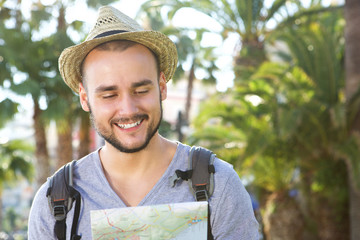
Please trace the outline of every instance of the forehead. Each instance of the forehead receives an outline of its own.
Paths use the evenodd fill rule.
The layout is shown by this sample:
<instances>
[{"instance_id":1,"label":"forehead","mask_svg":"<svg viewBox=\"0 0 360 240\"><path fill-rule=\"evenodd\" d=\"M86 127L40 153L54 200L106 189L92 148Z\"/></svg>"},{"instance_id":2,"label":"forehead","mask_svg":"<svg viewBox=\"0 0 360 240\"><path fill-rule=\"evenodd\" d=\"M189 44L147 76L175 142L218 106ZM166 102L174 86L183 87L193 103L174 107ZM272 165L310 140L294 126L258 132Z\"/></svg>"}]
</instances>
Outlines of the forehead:
<instances>
[{"instance_id":1,"label":"forehead","mask_svg":"<svg viewBox=\"0 0 360 240\"><path fill-rule=\"evenodd\" d=\"M86 57L83 63L82 71L83 73L83 82L84 86L88 85L90 82L98 84L105 81L119 81L124 83L124 80L131 81L141 81L145 79L156 80L158 75L157 64L156 59L151 51L143 45L131 42L125 43L111 42L105 45L102 45L92 50Z\"/></svg>"},{"instance_id":2,"label":"forehead","mask_svg":"<svg viewBox=\"0 0 360 240\"><path fill-rule=\"evenodd\" d=\"M154 60L156 61L156 65L158 74L160 73L160 70L158 56L150 49L143 45L139 44L139 43L127 40L113 40L115 41L111 41L103 43L97 46L89 52L82 62L80 67L81 75L82 77L84 74L84 66L85 62L88 57L89 54L94 51L117 51L121 52L126 50L127 49L136 45L138 45L142 46L148 50L153 56Z\"/></svg>"}]
</instances>

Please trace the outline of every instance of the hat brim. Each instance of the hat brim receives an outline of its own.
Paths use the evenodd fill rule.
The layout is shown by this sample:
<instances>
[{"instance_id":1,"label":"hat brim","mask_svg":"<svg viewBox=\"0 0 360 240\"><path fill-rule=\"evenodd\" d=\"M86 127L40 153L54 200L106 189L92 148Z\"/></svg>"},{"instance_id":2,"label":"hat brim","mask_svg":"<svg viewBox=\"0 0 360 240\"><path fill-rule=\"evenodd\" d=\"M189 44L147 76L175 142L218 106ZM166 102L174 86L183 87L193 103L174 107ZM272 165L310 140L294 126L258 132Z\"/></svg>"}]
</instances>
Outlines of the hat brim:
<instances>
[{"instance_id":1,"label":"hat brim","mask_svg":"<svg viewBox=\"0 0 360 240\"><path fill-rule=\"evenodd\" d=\"M64 81L75 93L79 93L79 84L82 80L81 71L81 65L88 53L97 46L103 43L118 40L127 40L139 43L147 47L152 51L153 51L158 58L160 71L164 73L167 82L173 77L177 64L177 53L175 44L165 35L160 32L154 31L144 31L126 32L115 34L104 37L92 39L71 47L64 49L59 58L59 69Z\"/></svg>"}]
</instances>

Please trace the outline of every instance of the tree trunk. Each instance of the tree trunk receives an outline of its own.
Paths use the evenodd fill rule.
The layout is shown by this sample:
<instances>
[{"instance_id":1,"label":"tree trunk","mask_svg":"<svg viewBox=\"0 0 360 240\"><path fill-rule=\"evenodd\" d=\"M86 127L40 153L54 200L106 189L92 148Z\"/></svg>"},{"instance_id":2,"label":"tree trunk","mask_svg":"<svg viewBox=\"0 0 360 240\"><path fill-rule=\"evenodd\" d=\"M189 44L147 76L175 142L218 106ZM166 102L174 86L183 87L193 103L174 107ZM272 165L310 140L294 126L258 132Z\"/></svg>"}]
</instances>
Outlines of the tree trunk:
<instances>
[{"instance_id":1,"label":"tree trunk","mask_svg":"<svg viewBox=\"0 0 360 240\"><path fill-rule=\"evenodd\" d=\"M35 153L36 161L36 173L35 177L37 186L36 187L36 188L40 187L43 183L45 183L50 173L49 154L48 154L46 134L45 133L45 126L41 116L42 111L39 107L39 105L36 99L34 101L34 110L33 121L35 133L35 139L36 149Z\"/></svg>"},{"instance_id":2,"label":"tree trunk","mask_svg":"<svg viewBox=\"0 0 360 240\"><path fill-rule=\"evenodd\" d=\"M195 77L194 70L195 72L195 62L193 61L189 74L188 80L187 95L185 107L184 120L186 124L189 124L190 113L192 97L193 85Z\"/></svg>"},{"instance_id":3,"label":"tree trunk","mask_svg":"<svg viewBox=\"0 0 360 240\"><path fill-rule=\"evenodd\" d=\"M81 114L80 125L79 139L80 143L79 142L78 157L79 159L89 154L90 152L90 132L91 126L90 119L87 113L85 114Z\"/></svg>"},{"instance_id":4,"label":"tree trunk","mask_svg":"<svg viewBox=\"0 0 360 240\"><path fill-rule=\"evenodd\" d=\"M65 8L63 4L61 4L61 6L59 10L58 22L57 29L59 31L65 31L66 29L65 11Z\"/></svg>"},{"instance_id":5,"label":"tree trunk","mask_svg":"<svg viewBox=\"0 0 360 240\"><path fill-rule=\"evenodd\" d=\"M351 240L359 240L360 238L360 193L359 189L357 189L353 178L350 174L351 174L351 170L348 170L349 174L348 179L349 181L349 202L350 228L350 232Z\"/></svg>"},{"instance_id":6,"label":"tree trunk","mask_svg":"<svg viewBox=\"0 0 360 240\"><path fill-rule=\"evenodd\" d=\"M360 40L360 13L360 0L345 0L345 18L346 22L345 33L345 60L346 82L345 91L346 89L346 97L348 101L353 97L356 91L358 91L360 84L360 50L359 46ZM351 240L356 240L360 239L360 196L359 191L356 187L353 179L351 176L351 171L348 171L349 176L350 208L350 228ZM352 127L351 131L360 131L360 121L355 120L355 123Z\"/></svg>"},{"instance_id":7,"label":"tree trunk","mask_svg":"<svg viewBox=\"0 0 360 240\"><path fill-rule=\"evenodd\" d=\"M262 41L257 38L251 40L247 39L243 39L240 43L241 49L234 58L234 65L235 83L244 79L248 79L253 74L255 69L263 63L266 59L265 49L263 41Z\"/></svg>"},{"instance_id":8,"label":"tree trunk","mask_svg":"<svg viewBox=\"0 0 360 240\"><path fill-rule=\"evenodd\" d=\"M71 120L69 119L64 119L58 122L57 123L57 135L58 139L57 148L57 161L56 165L57 169L69 162L73 159L72 137L72 131Z\"/></svg>"},{"instance_id":9,"label":"tree trunk","mask_svg":"<svg viewBox=\"0 0 360 240\"><path fill-rule=\"evenodd\" d=\"M21 4L22 0L17 0L17 4L18 8L16 11L15 16L15 20L16 24L15 28L20 30L21 28L21 26L23 22L23 18L22 13L20 9Z\"/></svg>"},{"instance_id":10,"label":"tree trunk","mask_svg":"<svg viewBox=\"0 0 360 240\"><path fill-rule=\"evenodd\" d=\"M350 240L350 229L349 206L347 178L348 173L346 164L342 161L337 161L331 158L332 153L326 153L314 159L310 159L303 160L309 163L313 161L313 164L302 164L301 171L300 200L307 228L306 236L304 240ZM318 183L321 189L316 190L312 187Z\"/></svg>"},{"instance_id":11,"label":"tree trunk","mask_svg":"<svg viewBox=\"0 0 360 240\"><path fill-rule=\"evenodd\" d=\"M346 0L345 9L345 18L346 22L345 31L345 60L346 82L346 96L349 101L350 99L359 88L360 84L360 51L359 47L360 39L360 13L360 0Z\"/></svg>"},{"instance_id":12,"label":"tree trunk","mask_svg":"<svg viewBox=\"0 0 360 240\"><path fill-rule=\"evenodd\" d=\"M290 197L286 194L273 193L268 199L266 205L265 213L263 218L264 226L264 232L267 240L302 240L304 232L305 226L304 219L301 210L295 199Z\"/></svg>"},{"instance_id":13,"label":"tree trunk","mask_svg":"<svg viewBox=\"0 0 360 240\"><path fill-rule=\"evenodd\" d=\"M1 183L0 190L0 232L4 231L3 230L3 200L2 202L3 196L3 186Z\"/></svg>"},{"instance_id":14,"label":"tree trunk","mask_svg":"<svg viewBox=\"0 0 360 240\"><path fill-rule=\"evenodd\" d=\"M339 206L332 203L327 198L316 196L316 194L312 194L312 201L315 202L313 207L318 206L313 209L313 216L317 226L317 235L319 240L348 240L350 236L349 235L349 226L348 228L349 222L345 212L346 217L339 209L338 210Z\"/></svg>"}]
</instances>

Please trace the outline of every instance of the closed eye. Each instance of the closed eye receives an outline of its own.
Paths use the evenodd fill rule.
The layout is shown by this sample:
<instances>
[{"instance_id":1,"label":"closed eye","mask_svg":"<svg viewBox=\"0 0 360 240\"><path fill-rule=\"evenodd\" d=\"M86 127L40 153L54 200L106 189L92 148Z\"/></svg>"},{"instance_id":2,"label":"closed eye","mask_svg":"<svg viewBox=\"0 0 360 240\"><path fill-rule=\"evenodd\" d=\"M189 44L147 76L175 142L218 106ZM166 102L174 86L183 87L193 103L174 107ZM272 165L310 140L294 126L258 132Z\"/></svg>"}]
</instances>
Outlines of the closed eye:
<instances>
[{"instance_id":1,"label":"closed eye","mask_svg":"<svg viewBox=\"0 0 360 240\"><path fill-rule=\"evenodd\" d=\"M107 95L103 95L102 98L104 99L108 99L112 98L116 96L115 94L111 94Z\"/></svg>"},{"instance_id":2,"label":"closed eye","mask_svg":"<svg viewBox=\"0 0 360 240\"><path fill-rule=\"evenodd\" d=\"M140 89L142 90L138 90L134 92L134 94L139 95L145 94L149 92L149 90L147 89Z\"/></svg>"}]
</instances>

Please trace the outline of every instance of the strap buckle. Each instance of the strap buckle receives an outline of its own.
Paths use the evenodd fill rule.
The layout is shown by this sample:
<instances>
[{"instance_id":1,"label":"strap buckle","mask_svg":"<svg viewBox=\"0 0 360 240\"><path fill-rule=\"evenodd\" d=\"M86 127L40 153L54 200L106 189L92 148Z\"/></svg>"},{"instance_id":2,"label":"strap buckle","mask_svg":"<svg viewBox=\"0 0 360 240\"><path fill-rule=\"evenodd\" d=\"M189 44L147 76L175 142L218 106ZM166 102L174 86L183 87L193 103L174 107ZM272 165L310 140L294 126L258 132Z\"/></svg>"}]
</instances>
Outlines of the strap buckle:
<instances>
[{"instance_id":1,"label":"strap buckle","mask_svg":"<svg viewBox=\"0 0 360 240\"><path fill-rule=\"evenodd\" d=\"M206 190L207 189L203 189L201 190L197 190L195 193L196 202L197 201L208 201L208 194Z\"/></svg>"},{"instance_id":2,"label":"strap buckle","mask_svg":"<svg viewBox=\"0 0 360 240\"><path fill-rule=\"evenodd\" d=\"M57 221L61 221L65 219L66 217L66 210L64 205L58 205L53 207L53 214L55 218Z\"/></svg>"}]
</instances>

